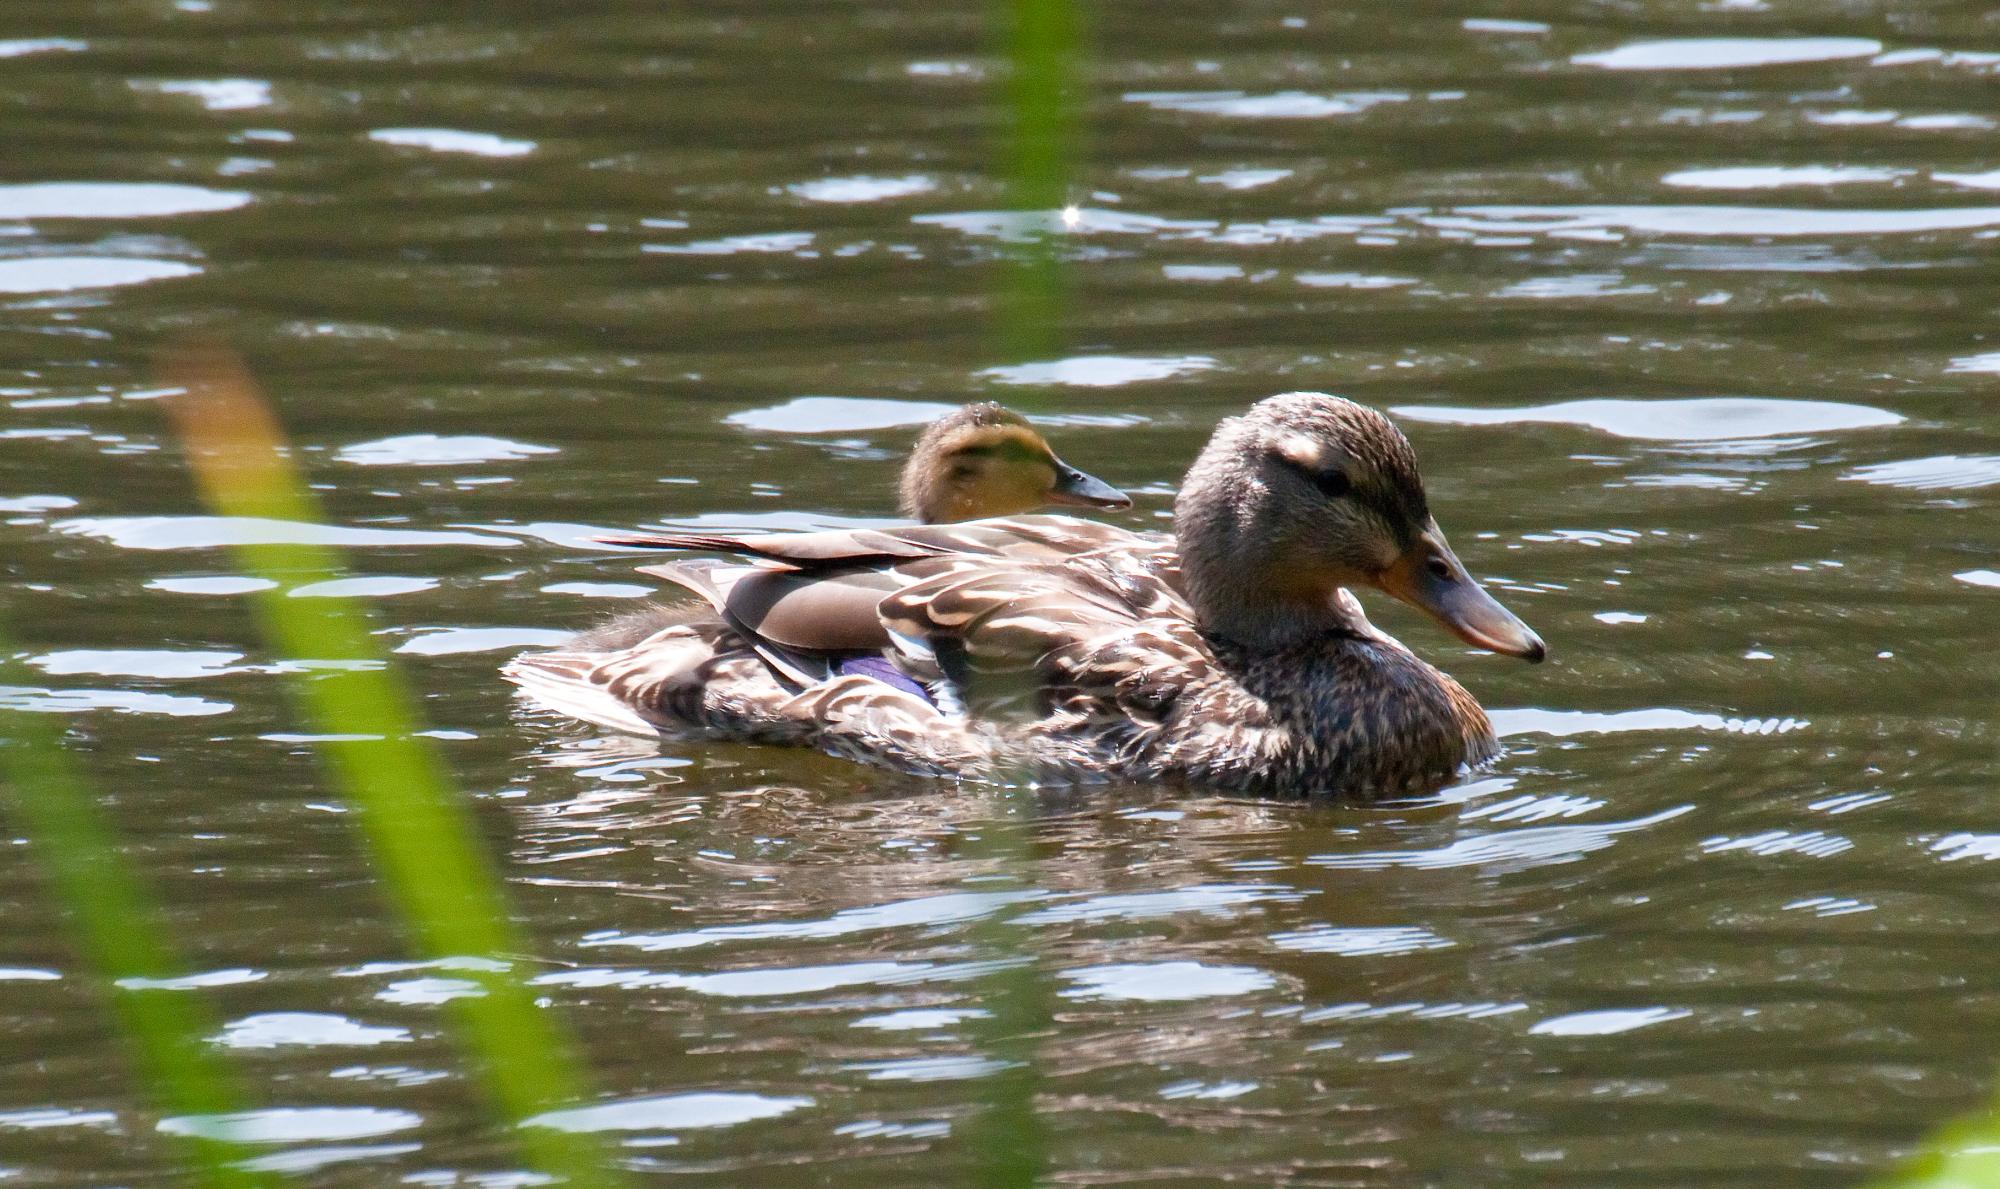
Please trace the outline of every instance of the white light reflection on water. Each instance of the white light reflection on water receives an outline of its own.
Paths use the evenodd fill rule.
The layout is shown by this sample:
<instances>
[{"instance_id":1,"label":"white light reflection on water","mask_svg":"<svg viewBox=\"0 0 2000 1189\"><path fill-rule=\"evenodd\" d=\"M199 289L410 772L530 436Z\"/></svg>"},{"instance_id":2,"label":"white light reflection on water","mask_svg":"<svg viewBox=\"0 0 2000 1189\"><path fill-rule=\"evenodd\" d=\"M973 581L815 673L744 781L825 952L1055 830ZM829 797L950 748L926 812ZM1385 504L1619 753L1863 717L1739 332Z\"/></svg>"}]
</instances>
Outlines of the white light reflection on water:
<instances>
[{"instance_id":1,"label":"white light reflection on water","mask_svg":"<svg viewBox=\"0 0 2000 1189\"><path fill-rule=\"evenodd\" d=\"M1791 718L1741 718L1662 707L1613 712L1565 711L1534 708L1497 709L1489 712L1496 732L1501 738L1534 733L1558 738L1585 735L1674 730L1722 731L1736 734L1759 735L1782 734L1810 726L1808 721Z\"/></svg>"},{"instance_id":2,"label":"white light reflection on water","mask_svg":"<svg viewBox=\"0 0 2000 1189\"><path fill-rule=\"evenodd\" d=\"M734 1126L745 1122L778 1117L814 1104L812 1098L771 1096L753 1093L700 1092L625 1099L583 1107L546 1112L526 1119L522 1125L571 1132L704 1129Z\"/></svg>"},{"instance_id":3,"label":"white light reflection on water","mask_svg":"<svg viewBox=\"0 0 2000 1189\"><path fill-rule=\"evenodd\" d=\"M163 1133L226 1140L241 1143L282 1143L363 1138L406 1130L421 1125L422 1117L406 1110L364 1107L283 1107L221 1115L176 1116L162 1119L156 1128Z\"/></svg>"},{"instance_id":4,"label":"white light reflection on water","mask_svg":"<svg viewBox=\"0 0 2000 1189\"><path fill-rule=\"evenodd\" d=\"M220 112L247 110L269 106L272 101L272 85L267 81L242 78L226 78L202 80L172 80L153 82L132 82L132 88L174 96L187 96L198 100L206 110Z\"/></svg>"},{"instance_id":5,"label":"white light reflection on water","mask_svg":"<svg viewBox=\"0 0 2000 1189\"><path fill-rule=\"evenodd\" d=\"M594 934L583 939L582 946L631 948L644 952L666 952L740 940L830 938L892 929L949 924L983 919L1007 907L1044 898L1045 892L995 892L991 893L957 893L843 910L825 918L709 927L691 931L661 934Z\"/></svg>"},{"instance_id":6,"label":"white light reflection on water","mask_svg":"<svg viewBox=\"0 0 2000 1189\"><path fill-rule=\"evenodd\" d=\"M1319 94L1297 91L1251 94L1240 91L1223 90L1219 91L1149 92L1128 92L1122 97L1128 102L1139 103L1156 110L1214 115L1250 119L1315 119L1359 114L1382 104L1409 102L1411 95L1401 91L1348 92Z\"/></svg>"},{"instance_id":7,"label":"white light reflection on water","mask_svg":"<svg viewBox=\"0 0 2000 1189\"><path fill-rule=\"evenodd\" d=\"M1875 56L1883 50L1879 40L1845 37L1736 38L1730 37L1671 39L1637 42L1611 50L1574 55L1570 60L1574 64L1612 70L1714 70L1831 61Z\"/></svg>"},{"instance_id":8,"label":"white light reflection on water","mask_svg":"<svg viewBox=\"0 0 2000 1189\"><path fill-rule=\"evenodd\" d=\"M275 588L278 584L270 580L250 577L217 575L213 576L162 577L149 580L146 584L147 588L174 593L225 596L242 594Z\"/></svg>"},{"instance_id":9,"label":"white light reflection on water","mask_svg":"<svg viewBox=\"0 0 2000 1189\"><path fill-rule=\"evenodd\" d=\"M57 1108L35 1108L0 1112L0 1129L28 1131L59 1127L82 1127L111 1129L117 1126L118 1118L114 1113L106 1111L72 1110Z\"/></svg>"},{"instance_id":10,"label":"white light reflection on water","mask_svg":"<svg viewBox=\"0 0 2000 1189\"><path fill-rule=\"evenodd\" d=\"M1954 357L1945 370L1949 373L1964 374L2000 374L2000 352Z\"/></svg>"},{"instance_id":11,"label":"white light reflection on water","mask_svg":"<svg viewBox=\"0 0 2000 1189\"><path fill-rule=\"evenodd\" d=\"M540 975L530 980L532 985L639 990L660 988L683 989L702 995L726 998L780 997L816 993L857 986L888 985L972 976L984 967L950 967L921 962L856 962L809 966L734 970L710 974L689 974L631 969L587 968Z\"/></svg>"},{"instance_id":12,"label":"white light reflection on water","mask_svg":"<svg viewBox=\"0 0 2000 1189\"><path fill-rule=\"evenodd\" d=\"M1347 957L1380 957L1451 948L1455 943L1424 928L1412 926L1384 927L1347 927L1320 925L1307 930L1272 934L1269 940L1279 948L1298 952L1332 954Z\"/></svg>"},{"instance_id":13,"label":"white light reflection on water","mask_svg":"<svg viewBox=\"0 0 2000 1189\"><path fill-rule=\"evenodd\" d=\"M199 266L180 261L97 256L62 255L0 260L0 293L24 294L118 287L198 275L203 271Z\"/></svg>"},{"instance_id":14,"label":"white light reflection on water","mask_svg":"<svg viewBox=\"0 0 2000 1189\"><path fill-rule=\"evenodd\" d=\"M1912 170L1876 167L1807 165L1803 166L1757 166L1679 170L1666 175L1661 179L1664 184L1677 187L1734 190L1754 190L1806 186L1825 186L1891 182L1910 176Z\"/></svg>"},{"instance_id":15,"label":"white light reflection on water","mask_svg":"<svg viewBox=\"0 0 2000 1189\"><path fill-rule=\"evenodd\" d=\"M0 40L0 59L26 56L34 54L56 52L81 52L90 49L88 42L72 38L46 37Z\"/></svg>"},{"instance_id":16,"label":"white light reflection on water","mask_svg":"<svg viewBox=\"0 0 2000 1189\"><path fill-rule=\"evenodd\" d=\"M0 219L118 219L160 217L232 210L250 203L253 195L242 191L221 191L188 184L144 182L40 182L0 185Z\"/></svg>"},{"instance_id":17,"label":"white light reflection on water","mask_svg":"<svg viewBox=\"0 0 2000 1189\"><path fill-rule=\"evenodd\" d=\"M254 1015L228 1023L221 1034L211 1040L228 1049L265 1049L292 1046L321 1047L363 1047L411 1041L411 1035L405 1028L366 1025L337 1014L312 1012L272 1012Z\"/></svg>"},{"instance_id":18,"label":"white light reflection on water","mask_svg":"<svg viewBox=\"0 0 2000 1189\"><path fill-rule=\"evenodd\" d=\"M66 689L58 690L0 686L0 709L53 713L71 713L100 710L131 714L176 717L206 717L224 714L234 709L234 703L189 696L126 690Z\"/></svg>"},{"instance_id":19,"label":"white light reflection on water","mask_svg":"<svg viewBox=\"0 0 2000 1189\"><path fill-rule=\"evenodd\" d=\"M1580 1012L1547 1018L1536 1023L1528 1030L1531 1035L1570 1037L1614 1035L1689 1017L1693 1014L1689 1008L1647 1007L1632 1009L1612 1009Z\"/></svg>"},{"instance_id":20,"label":"white light reflection on water","mask_svg":"<svg viewBox=\"0 0 2000 1189\"><path fill-rule=\"evenodd\" d=\"M512 461L559 453L557 448L484 435L444 435L421 433L361 442L342 447L334 456L338 461L365 466L441 466Z\"/></svg>"},{"instance_id":21,"label":"white light reflection on water","mask_svg":"<svg viewBox=\"0 0 2000 1189\"><path fill-rule=\"evenodd\" d=\"M1153 357L1137 356L1090 355L1057 360L991 367L976 373L981 377L1001 384L1035 386L1112 387L1135 383L1154 382L1214 369L1217 360L1205 355L1162 356Z\"/></svg>"},{"instance_id":22,"label":"white light reflection on water","mask_svg":"<svg viewBox=\"0 0 2000 1189\"><path fill-rule=\"evenodd\" d=\"M163 679L202 678L249 671L234 664L244 658L244 654L234 652L162 650L80 649L55 652L27 658L27 663L51 675L61 676L76 675L121 676Z\"/></svg>"},{"instance_id":23,"label":"white light reflection on water","mask_svg":"<svg viewBox=\"0 0 2000 1189\"><path fill-rule=\"evenodd\" d=\"M1621 835L1643 830L1694 811L1694 805L1682 805L1627 821L1535 827L1465 837L1439 847L1404 851L1376 851L1347 854L1320 854L1304 860L1310 865L1338 869L1367 870L1407 869L1424 870L1477 867L1499 872L1526 870L1541 866L1575 862L1593 852L1613 846Z\"/></svg>"},{"instance_id":24,"label":"white light reflection on water","mask_svg":"<svg viewBox=\"0 0 2000 1189\"><path fill-rule=\"evenodd\" d=\"M289 598L384 598L433 590L439 585L438 579L408 576L367 576L331 580L299 586L287 592Z\"/></svg>"},{"instance_id":25,"label":"white light reflection on water","mask_svg":"<svg viewBox=\"0 0 2000 1189\"><path fill-rule=\"evenodd\" d=\"M79 518L58 522L51 527L61 534L101 539L121 548L150 551L211 549L250 544L309 544L364 549L400 546L450 546L509 547L518 543L508 538L464 532L341 526L245 517L197 516Z\"/></svg>"},{"instance_id":26,"label":"white light reflection on water","mask_svg":"<svg viewBox=\"0 0 2000 1189\"><path fill-rule=\"evenodd\" d=\"M1902 415L1866 406L1827 401L1732 397L1683 399L1593 399L1519 408L1470 408L1443 406L1400 405L1389 410L1396 415L1419 421L1476 426L1516 424L1563 424L1587 427L1624 438L1653 441L1707 442L1763 438L1891 426L1904 422Z\"/></svg>"},{"instance_id":27,"label":"white light reflection on water","mask_svg":"<svg viewBox=\"0 0 2000 1189\"><path fill-rule=\"evenodd\" d=\"M1275 988L1278 980L1267 971L1243 965L1220 965L1189 961L1110 964L1066 970L1061 977L1077 985L1061 993L1065 998L1157 1002L1167 1002L1246 995Z\"/></svg>"},{"instance_id":28,"label":"white light reflection on water","mask_svg":"<svg viewBox=\"0 0 2000 1189\"><path fill-rule=\"evenodd\" d=\"M1860 466L1844 475L1842 479L1911 490L1979 489L2000 483L2000 455L1943 455Z\"/></svg>"},{"instance_id":29,"label":"white light reflection on water","mask_svg":"<svg viewBox=\"0 0 2000 1189\"><path fill-rule=\"evenodd\" d=\"M495 134L443 128L405 128L379 128L368 133L369 140L393 146L422 148L441 153L453 153L495 158L507 158L523 156L533 152L538 145L532 140L507 138Z\"/></svg>"},{"instance_id":30,"label":"white light reflection on water","mask_svg":"<svg viewBox=\"0 0 2000 1189\"><path fill-rule=\"evenodd\" d=\"M1839 209L1696 205L1653 205L1503 206L1457 206L1445 214L1418 214L1417 221L1432 228L1494 234L1530 235L1604 229L1698 237L1774 237L1911 235L1952 230L1972 230L2000 226L2000 207L1955 207L1897 210Z\"/></svg>"},{"instance_id":31,"label":"white light reflection on water","mask_svg":"<svg viewBox=\"0 0 2000 1189\"><path fill-rule=\"evenodd\" d=\"M827 178L797 183L788 187L789 191L810 201L834 204L852 204L884 201L924 193L937 189L935 180L925 175L908 175L897 177L858 176Z\"/></svg>"}]
</instances>

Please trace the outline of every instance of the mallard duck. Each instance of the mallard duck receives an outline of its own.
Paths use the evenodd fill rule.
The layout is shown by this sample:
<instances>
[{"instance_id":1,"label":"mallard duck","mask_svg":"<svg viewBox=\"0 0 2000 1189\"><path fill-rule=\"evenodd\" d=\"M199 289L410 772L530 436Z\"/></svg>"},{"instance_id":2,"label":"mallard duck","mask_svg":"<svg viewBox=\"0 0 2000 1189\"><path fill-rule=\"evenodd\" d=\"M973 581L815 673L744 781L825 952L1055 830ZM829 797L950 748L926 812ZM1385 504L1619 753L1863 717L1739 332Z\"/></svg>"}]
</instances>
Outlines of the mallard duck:
<instances>
[{"instance_id":1,"label":"mallard duck","mask_svg":"<svg viewBox=\"0 0 2000 1189\"><path fill-rule=\"evenodd\" d=\"M1498 751L1488 716L1459 684L1362 620L1347 587L1371 587L1424 610L1471 645L1537 662L1544 643L1467 574L1431 515L1412 446L1381 413L1333 395L1291 392L1222 422L1188 474L1174 506L1174 536L1164 538L1058 515L1025 515L930 527L749 536L685 533L620 539L622 544L730 552L748 560L691 559L640 568L701 595L713 610L617 651L568 649L517 656L505 674L547 707L613 728L800 745L921 774L1013 782L1176 781L1223 790L1365 799L1430 791Z\"/></svg>"},{"instance_id":2,"label":"mallard duck","mask_svg":"<svg viewBox=\"0 0 2000 1189\"><path fill-rule=\"evenodd\" d=\"M1014 515L1053 505L1113 509L1129 508L1131 500L1121 491L1063 461L1025 417L993 402L968 403L929 424L918 438L901 473L898 488L901 514L926 525ZM570 646L599 651L631 646L662 628L687 621L688 608L650 603L615 615L570 641Z\"/></svg>"}]
</instances>

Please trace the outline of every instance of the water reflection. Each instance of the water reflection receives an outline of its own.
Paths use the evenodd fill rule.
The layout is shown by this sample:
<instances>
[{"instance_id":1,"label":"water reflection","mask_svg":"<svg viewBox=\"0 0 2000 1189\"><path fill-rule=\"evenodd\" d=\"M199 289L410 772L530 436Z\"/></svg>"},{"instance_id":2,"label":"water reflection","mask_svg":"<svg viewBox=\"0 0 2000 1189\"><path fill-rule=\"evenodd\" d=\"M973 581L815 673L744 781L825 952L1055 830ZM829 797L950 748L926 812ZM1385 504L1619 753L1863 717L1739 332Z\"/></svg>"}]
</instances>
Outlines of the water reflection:
<instances>
[{"instance_id":1,"label":"water reflection","mask_svg":"<svg viewBox=\"0 0 2000 1189\"><path fill-rule=\"evenodd\" d=\"M0 295L62 292L74 290L108 288L197 275L203 270L199 266L179 261L80 256L43 256L30 258L0 260Z\"/></svg>"},{"instance_id":2,"label":"water reflection","mask_svg":"<svg viewBox=\"0 0 2000 1189\"><path fill-rule=\"evenodd\" d=\"M199 966L163 989L210 999L258 1112L163 1124L252 1139L257 1166L355 1183L502 1184L522 1178L437 1033L470 979L408 961L250 625L247 579L216 550L252 541L323 541L350 552L383 639L397 647L521 905L538 992L585 1039L603 1093L554 1121L603 1133L635 1168L734 1185L962 1180L963 1144L1001 1058L982 1047L995 969L1040 979L1054 1006L1036 1055L1057 1180L1772 1184L1856 1177L1987 1088L1981 936L1996 836L1988 626L2000 577L1984 515L1998 485L1990 305L1992 61L1980 12L1928 11L1920 32L1880 5L1797 17L1755 5L1407 15L1107 9L1083 99L1089 149L1065 210L1007 212L983 157L1000 70L988 31L965 14L865 5L839 23L802 9L449 14L188 4L66 8L63 26L0 42L20 153L0 199L0 286L15 366L0 393L0 569L31 680L0 691L0 704L60 717ZM1358 811L1117 787L1080 793L959 789L756 748L600 736L515 710L493 667L654 589L595 534L644 525L782 529L877 524L912 429L965 400L1037 388L1072 457L1138 493L1128 524L1155 527L1212 423L1272 391L1331 389L1397 412L1468 563L1524 599L1561 648L1531 680L1384 606L1370 613L1494 706L1510 755L1434 800ZM153 1180L148 1115L17 846L0 991L36 1039L0 1050L9 1166L65 1184ZM179 457L163 444L148 350L196 327L228 333L265 375L328 509L329 527L198 516ZM1054 236L1073 292L1063 341L1030 362L993 356L991 285L1015 243ZM1004 822L1026 839L1017 863L985 845Z\"/></svg>"},{"instance_id":3,"label":"water reflection","mask_svg":"<svg viewBox=\"0 0 2000 1189\"><path fill-rule=\"evenodd\" d=\"M125 182L41 182L0 185L0 219L141 219L234 210L251 202L254 195L241 191L215 190L189 184Z\"/></svg>"},{"instance_id":4,"label":"water reflection","mask_svg":"<svg viewBox=\"0 0 2000 1189\"><path fill-rule=\"evenodd\" d=\"M1706 398L1686 400L1632 400L1600 399L1518 409L1474 409L1434 406L1399 406L1391 412L1410 419L1468 425L1540 423L1581 425L1624 438L1655 441L1711 442L1784 437L1794 435L1897 425L1905 418L1884 410L1834 402L1756 398Z\"/></svg>"},{"instance_id":5,"label":"water reflection","mask_svg":"<svg viewBox=\"0 0 2000 1189\"><path fill-rule=\"evenodd\" d=\"M1692 38L1637 42L1611 50L1575 55L1571 60L1574 64L1612 70L1718 70L1871 57L1882 52L1882 42L1866 38L1814 37L1762 38Z\"/></svg>"}]
</instances>

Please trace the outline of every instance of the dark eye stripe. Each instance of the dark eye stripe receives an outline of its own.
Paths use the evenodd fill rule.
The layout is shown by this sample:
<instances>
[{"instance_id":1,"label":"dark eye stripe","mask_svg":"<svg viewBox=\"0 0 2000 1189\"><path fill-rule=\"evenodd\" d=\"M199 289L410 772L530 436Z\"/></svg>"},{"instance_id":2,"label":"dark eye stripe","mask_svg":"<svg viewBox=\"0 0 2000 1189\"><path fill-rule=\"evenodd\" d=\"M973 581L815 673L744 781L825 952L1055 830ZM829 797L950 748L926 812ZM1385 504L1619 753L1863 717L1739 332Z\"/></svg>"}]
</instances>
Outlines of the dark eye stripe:
<instances>
[{"instance_id":1,"label":"dark eye stripe","mask_svg":"<svg viewBox=\"0 0 2000 1189\"><path fill-rule=\"evenodd\" d=\"M1329 499L1344 498L1352 492L1352 483L1345 473L1336 469L1310 473L1308 476L1318 490Z\"/></svg>"},{"instance_id":2,"label":"dark eye stripe","mask_svg":"<svg viewBox=\"0 0 2000 1189\"><path fill-rule=\"evenodd\" d=\"M1049 460L1046 455L1023 442L1009 439L996 443L968 446L952 451L956 457L977 458L999 457L1011 462L1044 462Z\"/></svg>"},{"instance_id":3,"label":"dark eye stripe","mask_svg":"<svg viewBox=\"0 0 2000 1189\"><path fill-rule=\"evenodd\" d=\"M1336 466L1318 470L1308 468L1288 458L1283 458L1285 464L1329 499L1342 499L1353 493L1352 482L1345 471Z\"/></svg>"}]
</instances>

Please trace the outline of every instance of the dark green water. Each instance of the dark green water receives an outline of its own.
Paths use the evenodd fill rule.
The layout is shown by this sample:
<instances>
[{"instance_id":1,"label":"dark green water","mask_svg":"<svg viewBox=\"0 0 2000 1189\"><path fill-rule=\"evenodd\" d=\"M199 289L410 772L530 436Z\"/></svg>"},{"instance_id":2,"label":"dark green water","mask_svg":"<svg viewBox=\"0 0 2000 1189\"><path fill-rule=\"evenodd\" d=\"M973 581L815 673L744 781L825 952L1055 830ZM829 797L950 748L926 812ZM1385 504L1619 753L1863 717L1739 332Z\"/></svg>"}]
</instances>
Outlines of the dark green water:
<instances>
[{"instance_id":1,"label":"dark green water","mask_svg":"<svg viewBox=\"0 0 2000 1189\"><path fill-rule=\"evenodd\" d=\"M1053 1184L1848 1185L1984 1094L1996 1056L1994 619L2000 603L1993 493L2000 488L2000 162L1993 100L2000 31L1978 6L1790 3L1095 6L1063 352L1025 371L994 357L999 66L983 9L914 3L594 6L15 0L0 23L0 514L0 601L41 684L7 701L61 716L224 1024L215 1041L249 1086L263 1163L323 1184L509 1185L518 1161L442 1030L452 971L414 968L255 632L225 545L270 528L204 519L158 409L148 352L193 330L227 334L270 388L508 879L549 1009L579 1035L608 1109L585 1117L633 1168L708 1184L956 1184L991 1069L977 1042L981 966L999 937L1045 972L1056 1010L1038 1057ZM1424 457L1434 505L1462 555L1554 648L1540 669L1470 652L1393 605L1370 610L1494 709L1512 753L1437 804L1358 811L1150 793L992 796L749 747L642 747L519 713L493 670L511 651L620 607L645 584L583 536L647 524L810 525L886 517L899 455L934 405L1015 396L1043 378L1058 449L1138 497L1129 522L1153 526L1214 420L1272 391L1326 388L1394 411ZM0 1169L29 1184L158 1184L170 1154L24 846L0 863ZM1027 824L1033 862L1004 871L980 841L997 813Z\"/></svg>"}]
</instances>

